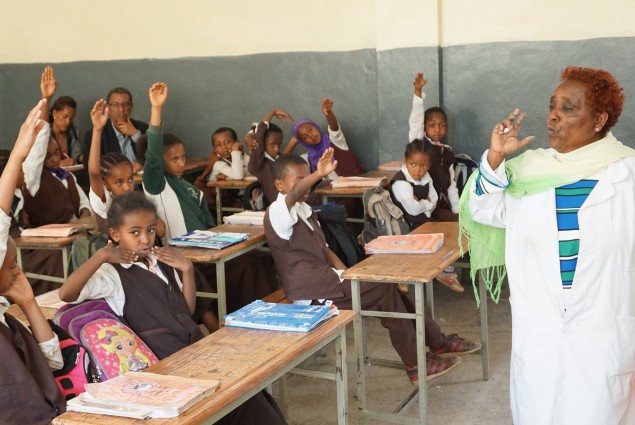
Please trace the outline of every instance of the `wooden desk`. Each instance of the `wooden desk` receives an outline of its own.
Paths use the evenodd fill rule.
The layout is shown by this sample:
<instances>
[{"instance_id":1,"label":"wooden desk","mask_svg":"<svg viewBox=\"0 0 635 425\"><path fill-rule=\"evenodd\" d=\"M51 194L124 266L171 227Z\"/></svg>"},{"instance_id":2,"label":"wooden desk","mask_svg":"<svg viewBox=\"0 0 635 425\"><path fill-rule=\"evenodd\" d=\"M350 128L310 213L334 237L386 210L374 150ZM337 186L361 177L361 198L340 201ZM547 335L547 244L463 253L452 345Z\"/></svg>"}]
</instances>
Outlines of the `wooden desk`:
<instances>
[{"instance_id":1,"label":"wooden desk","mask_svg":"<svg viewBox=\"0 0 635 425\"><path fill-rule=\"evenodd\" d=\"M420 416L418 420L399 417L400 423L427 424L427 387L425 377L426 354L425 349L423 285L427 284L427 296L428 306L433 312L433 299L432 280L447 267L459 259L458 232L458 223L436 223L428 222L410 233L445 233L444 244L435 254L378 254L370 257L345 271L342 278L351 279L353 308L358 314L354 321L354 334L358 368L357 377L360 423L366 418L371 418L394 422L397 417L396 415L368 410L366 406L365 370L364 365L366 360L362 316L405 318L416 320L416 331L417 359L419 367L419 398ZM416 314L361 311L359 281L386 283L390 284L401 283L414 285ZM481 327L483 379L488 380L488 353L487 308L485 288L479 279L479 291L481 299ZM462 240L463 248L467 252L467 241Z\"/></svg>"},{"instance_id":2,"label":"wooden desk","mask_svg":"<svg viewBox=\"0 0 635 425\"><path fill-rule=\"evenodd\" d=\"M343 425L348 421L347 395L346 338L345 326L353 320L355 312L343 310L336 316L309 333L282 332L229 328L225 327L145 370L150 372L194 378L220 380L222 385L215 392L186 411L176 418L138 420L72 412L67 412L53 420L54 425L127 425L131 424L166 425L212 424L254 395L265 388L330 343L335 340L336 364L331 378L336 381L338 406L338 424Z\"/></svg>"},{"instance_id":3,"label":"wooden desk","mask_svg":"<svg viewBox=\"0 0 635 425\"><path fill-rule=\"evenodd\" d=\"M24 270L23 263L23 250L59 250L62 252L63 272L63 277L52 276L31 272L25 272L25 276L33 278L63 283L68 276L69 257L72 243L75 238L78 234L65 237L19 237L14 239L17 249L17 262L21 269ZM92 214L91 216L79 219L72 223L82 228L89 229L97 229L96 217Z\"/></svg>"},{"instance_id":4,"label":"wooden desk","mask_svg":"<svg viewBox=\"0 0 635 425\"><path fill-rule=\"evenodd\" d=\"M230 190L242 190L248 187L253 182L257 181L256 177L252 177L241 180L228 180L230 179L220 180L208 181L206 186L215 188L216 202L217 224L222 224L222 211L233 212L240 212L245 210L242 208L226 207L222 207L221 190L225 189Z\"/></svg>"},{"instance_id":5,"label":"wooden desk","mask_svg":"<svg viewBox=\"0 0 635 425\"><path fill-rule=\"evenodd\" d=\"M263 246L266 242L264 230L264 226L237 225L233 224L226 224L209 229L212 231L227 232L250 233L249 239L239 243L220 250L201 248L175 247L187 258L193 262L212 263L216 264L217 293L197 292L197 296L216 298L218 301L218 317L221 327L227 311L226 306L226 294L225 263L230 260L252 250Z\"/></svg>"},{"instance_id":6,"label":"wooden desk","mask_svg":"<svg viewBox=\"0 0 635 425\"><path fill-rule=\"evenodd\" d=\"M335 198L339 197L350 198L357 198L361 199L366 190L371 187L349 187L333 188L331 184L315 189L315 193L321 195L323 204L327 203L329 198ZM367 177L371 178L378 177L386 177L383 184L387 188L391 178L396 174L396 171L388 170L374 170L360 175L360 177ZM352 222L357 222L364 223L364 218L347 217L347 221Z\"/></svg>"},{"instance_id":7,"label":"wooden desk","mask_svg":"<svg viewBox=\"0 0 635 425\"><path fill-rule=\"evenodd\" d=\"M207 165L209 159L202 157L186 157L186 161L183 175L192 173L196 171L202 171ZM134 175L134 183L142 183L143 174L142 172Z\"/></svg>"}]
</instances>

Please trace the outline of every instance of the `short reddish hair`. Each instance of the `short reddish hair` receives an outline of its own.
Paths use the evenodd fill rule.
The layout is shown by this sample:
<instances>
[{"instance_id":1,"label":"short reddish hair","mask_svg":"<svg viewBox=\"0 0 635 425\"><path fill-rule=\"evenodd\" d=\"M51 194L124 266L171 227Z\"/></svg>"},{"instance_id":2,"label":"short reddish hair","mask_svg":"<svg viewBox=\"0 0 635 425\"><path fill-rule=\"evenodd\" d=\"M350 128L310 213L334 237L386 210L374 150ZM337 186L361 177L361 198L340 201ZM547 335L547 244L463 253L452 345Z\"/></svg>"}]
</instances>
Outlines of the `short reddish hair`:
<instances>
[{"instance_id":1,"label":"short reddish hair","mask_svg":"<svg viewBox=\"0 0 635 425\"><path fill-rule=\"evenodd\" d=\"M570 80L579 81L586 85L587 89L586 94L587 101L591 107L594 116L604 112L608 113L608 119L601 131L604 136L617 122L622 111L625 98L623 93L623 89L615 77L607 71L598 69L588 68L573 66L568 66L561 72L561 81Z\"/></svg>"}]
</instances>

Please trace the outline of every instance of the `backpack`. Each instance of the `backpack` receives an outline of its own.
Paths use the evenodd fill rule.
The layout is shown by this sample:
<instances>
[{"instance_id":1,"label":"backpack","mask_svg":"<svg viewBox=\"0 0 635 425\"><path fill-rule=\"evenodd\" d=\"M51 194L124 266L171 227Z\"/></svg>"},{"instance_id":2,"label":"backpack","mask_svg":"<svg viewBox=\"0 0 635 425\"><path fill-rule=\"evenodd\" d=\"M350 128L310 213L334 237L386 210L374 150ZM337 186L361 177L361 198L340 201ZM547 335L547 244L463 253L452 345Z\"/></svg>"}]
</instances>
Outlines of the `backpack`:
<instances>
[{"instance_id":1,"label":"backpack","mask_svg":"<svg viewBox=\"0 0 635 425\"><path fill-rule=\"evenodd\" d=\"M460 195L462 192L468 179L475 170L478 169L478 163L472 158L468 155L463 153L455 154L456 162L454 168L455 173L454 178Z\"/></svg>"},{"instance_id":2,"label":"backpack","mask_svg":"<svg viewBox=\"0 0 635 425\"><path fill-rule=\"evenodd\" d=\"M94 382L102 382L122 374L128 371L140 371L159 361L143 341L127 326L120 319L110 308L105 300L89 300L78 304L67 304L61 307L56 313L53 320L73 338L81 344L89 355Z\"/></svg>"},{"instance_id":3,"label":"backpack","mask_svg":"<svg viewBox=\"0 0 635 425\"><path fill-rule=\"evenodd\" d=\"M346 214L344 206L336 203L328 203L312 208L315 212L329 248L338 256L347 267L351 267L365 258L365 254L349 229L346 222Z\"/></svg>"},{"instance_id":4,"label":"backpack","mask_svg":"<svg viewBox=\"0 0 635 425\"><path fill-rule=\"evenodd\" d=\"M92 232L82 228L79 235L72 241L69 269L69 274L75 270L96 253L96 251L106 246L108 241L108 237L106 234L99 232Z\"/></svg>"},{"instance_id":5,"label":"backpack","mask_svg":"<svg viewBox=\"0 0 635 425\"><path fill-rule=\"evenodd\" d=\"M70 400L85 391L85 384L92 382L92 375L89 366L90 361L86 350L76 341L69 336L64 330L49 319L48 322L52 330L58 337L63 360L64 363L62 369L53 372L54 378L62 394L66 400Z\"/></svg>"},{"instance_id":6,"label":"backpack","mask_svg":"<svg viewBox=\"0 0 635 425\"><path fill-rule=\"evenodd\" d=\"M402 210L393 203L389 191L380 186L365 190L363 197L364 215L364 228L359 237L361 243L366 244L379 236L400 235L409 233L409 227L404 218Z\"/></svg>"},{"instance_id":7,"label":"backpack","mask_svg":"<svg viewBox=\"0 0 635 425\"><path fill-rule=\"evenodd\" d=\"M269 204L266 199L264 195L264 191L259 181L254 181L247 186L244 191L243 198L243 210L261 211L265 211Z\"/></svg>"}]
</instances>

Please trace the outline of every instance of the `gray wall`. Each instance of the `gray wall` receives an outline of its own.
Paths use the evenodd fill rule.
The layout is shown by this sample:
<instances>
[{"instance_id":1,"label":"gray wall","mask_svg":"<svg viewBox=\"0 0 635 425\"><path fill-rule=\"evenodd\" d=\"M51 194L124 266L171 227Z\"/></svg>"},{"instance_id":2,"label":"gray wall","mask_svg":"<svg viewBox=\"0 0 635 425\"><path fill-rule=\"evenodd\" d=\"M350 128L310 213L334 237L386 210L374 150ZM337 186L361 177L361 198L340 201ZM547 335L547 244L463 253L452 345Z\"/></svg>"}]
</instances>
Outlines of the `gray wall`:
<instances>
[{"instance_id":1,"label":"gray wall","mask_svg":"<svg viewBox=\"0 0 635 425\"><path fill-rule=\"evenodd\" d=\"M266 54L227 57L68 63L54 64L58 83L58 95L72 95L78 102L77 124L82 132L90 127L89 111L95 99L105 96L110 88L123 84L133 92L135 105L132 116L145 122L149 119L148 86L156 80L169 83L170 95L164 114L165 129L179 135L185 143L189 154L207 156L211 149L210 136L215 127L232 126L241 135L271 107L283 108L297 119L307 117L325 126L326 122L321 113L321 99L329 95L335 102L334 110L357 157L372 169L382 162L402 157L408 134L407 122L413 92L412 81L417 71L424 70L430 81L426 87L426 106L438 105L441 97L449 119L448 141L456 150L478 157L487 146L492 127L516 107L521 107L528 115L522 134L537 135L535 146L545 146L544 124L549 98L559 78L559 71L569 64L605 68L614 73L624 87L627 98L626 107L614 132L625 143L635 147L635 104L630 99L635 96L635 38L613 38L571 42L496 43L443 48L441 65L438 48L413 48L379 51L368 49L355 51L322 53L312 52ZM39 98L39 80L44 64L0 65L0 147L10 149L27 110ZM281 127L290 137L290 124Z\"/></svg>"}]
</instances>

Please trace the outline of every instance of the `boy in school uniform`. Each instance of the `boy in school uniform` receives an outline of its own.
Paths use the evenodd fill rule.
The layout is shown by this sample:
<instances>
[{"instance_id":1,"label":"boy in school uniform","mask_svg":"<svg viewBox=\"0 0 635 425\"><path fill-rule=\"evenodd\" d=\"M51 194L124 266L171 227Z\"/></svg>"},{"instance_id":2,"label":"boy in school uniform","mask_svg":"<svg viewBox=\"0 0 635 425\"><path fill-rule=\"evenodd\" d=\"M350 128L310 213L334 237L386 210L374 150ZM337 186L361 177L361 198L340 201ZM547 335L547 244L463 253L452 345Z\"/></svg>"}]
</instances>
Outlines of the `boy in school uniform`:
<instances>
[{"instance_id":1,"label":"boy in school uniform","mask_svg":"<svg viewBox=\"0 0 635 425\"><path fill-rule=\"evenodd\" d=\"M281 155L274 164L275 183L280 193L265 214L265 234L284 286L286 297L298 303L321 303L326 299L331 299L339 308L352 309L350 280L341 280L341 275L346 267L333 251L329 249L315 215L305 201L312 186L335 169L338 162L333 160L334 149L328 148L318 161L316 171L311 174L307 163L297 155ZM480 349L480 345L465 340L455 335L445 336L432 318L426 317L425 330L426 341L432 350L426 357L426 370L427 380L443 375L458 365L461 359L455 355L471 353ZM391 342L406 367L407 376L414 385L418 382L416 335L413 321L393 318L381 318L381 324L389 330ZM397 289L396 285L366 283L361 286L361 303L363 309L379 311L414 312L415 308L411 300Z\"/></svg>"},{"instance_id":2,"label":"boy in school uniform","mask_svg":"<svg viewBox=\"0 0 635 425\"><path fill-rule=\"evenodd\" d=\"M10 212L17 180L21 172L21 166L35 140L36 135L45 123L38 118L46 113L46 101L42 100L30 112L22 126L16 143L0 179L0 360L0 416L2 423L38 425L49 424L54 417L65 411L65 401L53 377L51 370L59 370L64 366L58 338L53 332L35 301L32 289L24 275L16 263L17 248L8 234L11 223ZM24 313L31 326L32 333L18 320L6 312L8 305L6 297L11 299Z\"/></svg>"}]
</instances>

